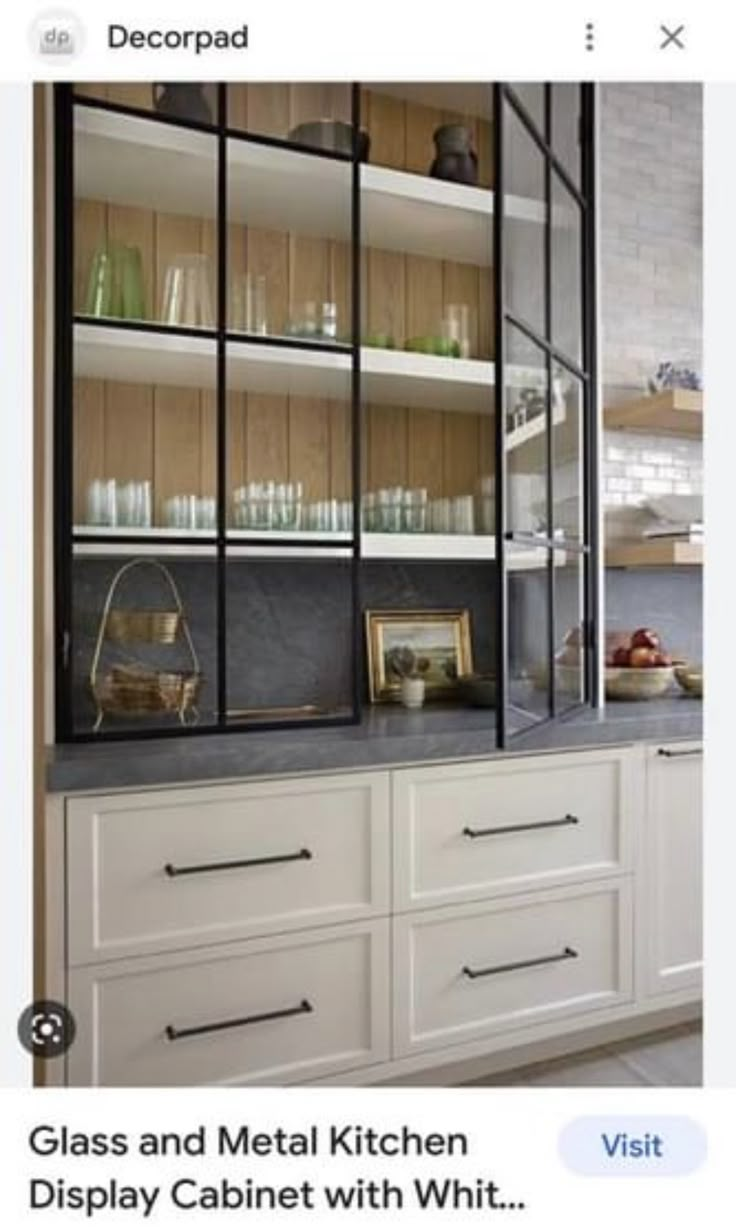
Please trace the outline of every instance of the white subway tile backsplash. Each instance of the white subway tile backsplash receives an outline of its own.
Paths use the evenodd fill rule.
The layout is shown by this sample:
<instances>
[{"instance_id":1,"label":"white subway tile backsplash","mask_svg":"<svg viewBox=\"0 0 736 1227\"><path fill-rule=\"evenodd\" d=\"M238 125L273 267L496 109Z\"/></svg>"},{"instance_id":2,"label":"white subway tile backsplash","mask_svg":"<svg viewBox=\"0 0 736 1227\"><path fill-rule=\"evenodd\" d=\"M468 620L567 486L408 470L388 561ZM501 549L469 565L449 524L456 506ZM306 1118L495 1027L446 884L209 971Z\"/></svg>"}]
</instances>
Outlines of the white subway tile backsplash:
<instances>
[{"instance_id":1,"label":"white subway tile backsplash","mask_svg":"<svg viewBox=\"0 0 736 1227\"><path fill-rule=\"evenodd\" d=\"M670 493L689 494L702 492L702 445L700 441L667 436L651 436L636 432L605 432L604 439L602 475L602 496L604 505L638 505L651 496Z\"/></svg>"}]
</instances>

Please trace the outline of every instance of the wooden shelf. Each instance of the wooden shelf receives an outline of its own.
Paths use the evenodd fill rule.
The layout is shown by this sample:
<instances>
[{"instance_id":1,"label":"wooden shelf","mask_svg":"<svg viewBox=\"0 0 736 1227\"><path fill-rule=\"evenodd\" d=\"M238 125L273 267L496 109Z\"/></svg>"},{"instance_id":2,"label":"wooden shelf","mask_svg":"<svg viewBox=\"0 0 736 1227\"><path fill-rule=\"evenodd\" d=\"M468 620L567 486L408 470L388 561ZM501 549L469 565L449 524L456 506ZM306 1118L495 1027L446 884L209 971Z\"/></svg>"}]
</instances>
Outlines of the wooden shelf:
<instances>
[{"instance_id":1,"label":"wooden shelf","mask_svg":"<svg viewBox=\"0 0 736 1227\"><path fill-rule=\"evenodd\" d=\"M75 197L211 219L216 214L217 142L215 135L80 105L75 107ZM488 267L492 261L492 224L494 193L488 189L466 186L364 163L360 168L362 243L367 246ZM234 139L228 142L228 222L347 241L351 238L351 165L343 160L319 157L296 149ZM545 213L543 202L507 195L505 216L510 220L543 224Z\"/></svg>"},{"instance_id":2,"label":"wooden shelf","mask_svg":"<svg viewBox=\"0 0 736 1227\"><path fill-rule=\"evenodd\" d=\"M655 540L652 541L618 542L606 549L605 560L606 566L624 568L650 567L701 566L703 562L703 543L683 540Z\"/></svg>"},{"instance_id":3,"label":"wooden shelf","mask_svg":"<svg viewBox=\"0 0 736 1227\"><path fill-rule=\"evenodd\" d=\"M74 370L77 377L182 387L214 388L216 376L216 343L214 338L77 323L74 330ZM494 414L494 364L490 361L469 360L366 347L361 350L363 402L464 412ZM351 358L346 351L312 350L248 342L232 342L228 348L227 380L230 390L342 400L350 399ZM543 429L543 419L534 420L507 437L506 448L512 449ZM536 381L540 372L517 366L508 370L508 386L522 386Z\"/></svg>"},{"instance_id":4,"label":"wooden shelf","mask_svg":"<svg viewBox=\"0 0 736 1227\"><path fill-rule=\"evenodd\" d=\"M612 429L646 430L699 438L703 432L703 396L701 392L682 389L673 389L651 395L604 410L604 428Z\"/></svg>"}]
</instances>

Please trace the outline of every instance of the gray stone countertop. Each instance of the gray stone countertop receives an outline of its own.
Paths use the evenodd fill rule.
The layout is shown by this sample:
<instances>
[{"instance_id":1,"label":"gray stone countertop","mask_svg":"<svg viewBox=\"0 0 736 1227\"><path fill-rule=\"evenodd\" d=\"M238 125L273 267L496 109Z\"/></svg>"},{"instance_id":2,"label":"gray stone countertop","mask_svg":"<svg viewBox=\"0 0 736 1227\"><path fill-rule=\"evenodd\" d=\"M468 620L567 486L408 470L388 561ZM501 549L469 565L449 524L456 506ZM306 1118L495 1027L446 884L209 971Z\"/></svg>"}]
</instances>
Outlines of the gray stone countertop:
<instances>
[{"instance_id":1,"label":"gray stone countertop","mask_svg":"<svg viewBox=\"0 0 736 1227\"><path fill-rule=\"evenodd\" d=\"M368 709L360 725L294 729L265 733L237 732L146 741L67 745L50 748L47 760L47 790L52 793L93 792L311 772L334 771L479 757L504 757L514 753L527 754L646 741L664 741L702 737L702 703L689 697L676 697L654 701L609 704L605 711L586 710L517 734L506 751L495 747L495 713L491 709L427 708L412 713L396 706Z\"/></svg>"}]
</instances>

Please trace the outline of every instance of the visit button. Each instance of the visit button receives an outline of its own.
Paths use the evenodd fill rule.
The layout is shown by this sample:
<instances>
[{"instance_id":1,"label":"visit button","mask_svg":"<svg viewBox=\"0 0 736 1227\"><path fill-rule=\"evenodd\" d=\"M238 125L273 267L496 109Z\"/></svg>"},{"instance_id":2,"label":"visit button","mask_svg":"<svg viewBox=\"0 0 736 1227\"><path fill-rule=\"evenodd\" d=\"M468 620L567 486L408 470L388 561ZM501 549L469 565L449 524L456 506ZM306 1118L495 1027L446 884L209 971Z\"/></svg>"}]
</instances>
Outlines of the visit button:
<instances>
[{"instance_id":1,"label":"visit button","mask_svg":"<svg viewBox=\"0 0 736 1227\"><path fill-rule=\"evenodd\" d=\"M560 1154L567 1167L580 1174L588 1176L663 1177L686 1175L697 1169L706 1160L707 1140L703 1128L688 1116L642 1116L588 1116L575 1119L562 1130L559 1143Z\"/></svg>"}]
</instances>

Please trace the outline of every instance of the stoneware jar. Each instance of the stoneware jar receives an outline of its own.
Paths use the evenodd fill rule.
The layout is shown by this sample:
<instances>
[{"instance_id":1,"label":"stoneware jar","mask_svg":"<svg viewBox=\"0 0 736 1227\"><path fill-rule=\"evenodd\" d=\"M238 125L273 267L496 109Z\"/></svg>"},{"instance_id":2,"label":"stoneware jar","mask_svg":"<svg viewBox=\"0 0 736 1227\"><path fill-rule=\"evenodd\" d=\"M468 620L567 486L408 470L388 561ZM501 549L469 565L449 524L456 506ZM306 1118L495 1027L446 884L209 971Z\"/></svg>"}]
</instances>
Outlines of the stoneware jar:
<instances>
[{"instance_id":1,"label":"stoneware jar","mask_svg":"<svg viewBox=\"0 0 736 1227\"><path fill-rule=\"evenodd\" d=\"M408 676L401 679L401 702L406 708L415 709L422 707L425 696L425 682L423 678Z\"/></svg>"},{"instance_id":2,"label":"stoneware jar","mask_svg":"<svg viewBox=\"0 0 736 1227\"><path fill-rule=\"evenodd\" d=\"M187 82L183 83L156 83L153 88L155 109L158 113L182 119L208 123L212 122L211 108L204 94L204 85L200 83Z\"/></svg>"},{"instance_id":3,"label":"stoneware jar","mask_svg":"<svg viewBox=\"0 0 736 1227\"><path fill-rule=\"evenodd\" d=\"M470 131L462 124L446 124L437 128L433 135L437 153L430 169L430 176L469 185L476 185L478 181L478 163L477 156L470 146Z\"/></svg>"}]
</instances>

